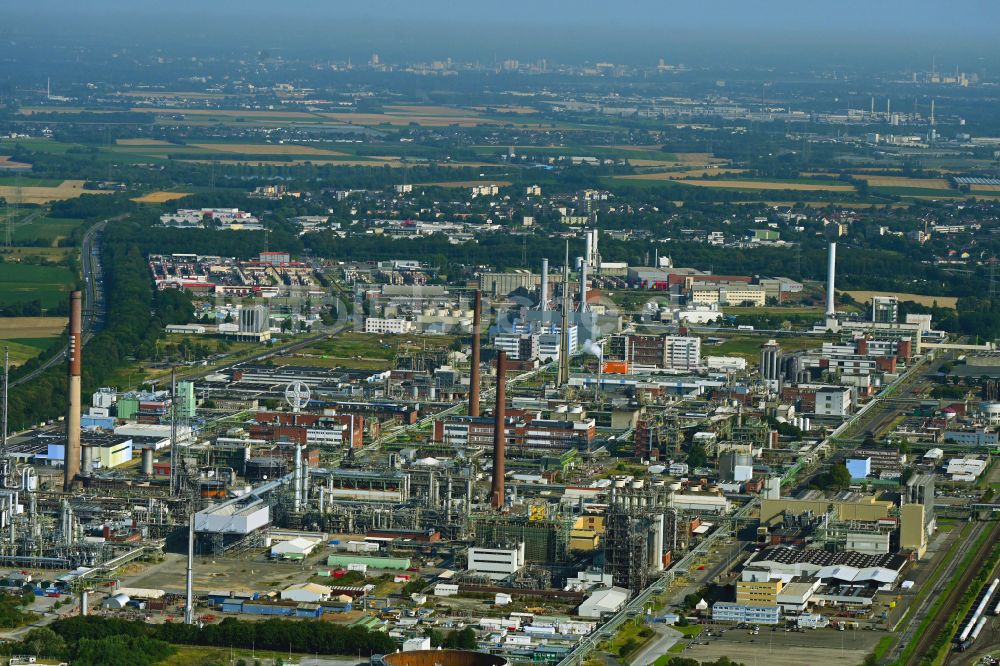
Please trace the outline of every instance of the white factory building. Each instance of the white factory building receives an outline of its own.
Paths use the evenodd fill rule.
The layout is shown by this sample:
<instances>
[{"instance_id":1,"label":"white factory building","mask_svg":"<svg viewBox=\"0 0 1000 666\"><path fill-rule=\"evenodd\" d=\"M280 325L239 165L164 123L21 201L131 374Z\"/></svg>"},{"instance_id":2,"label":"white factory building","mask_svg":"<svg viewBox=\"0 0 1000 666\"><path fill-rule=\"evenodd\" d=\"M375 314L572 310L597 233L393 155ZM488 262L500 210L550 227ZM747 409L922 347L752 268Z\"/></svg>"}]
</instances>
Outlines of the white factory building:
<instances>
[{"instance_id":1,"label":"white factory building","mask_svg":"<svg viewBox=\"0 0 1000 666\"><path fill-rule=\"evenodd\" d=\"M525 564L525 545L523 541L514 548L496 548L470 547L468 551L468 570L473 573L487 576L492 580L502 580L517 572Z\"/></svg>"}]
</instances>

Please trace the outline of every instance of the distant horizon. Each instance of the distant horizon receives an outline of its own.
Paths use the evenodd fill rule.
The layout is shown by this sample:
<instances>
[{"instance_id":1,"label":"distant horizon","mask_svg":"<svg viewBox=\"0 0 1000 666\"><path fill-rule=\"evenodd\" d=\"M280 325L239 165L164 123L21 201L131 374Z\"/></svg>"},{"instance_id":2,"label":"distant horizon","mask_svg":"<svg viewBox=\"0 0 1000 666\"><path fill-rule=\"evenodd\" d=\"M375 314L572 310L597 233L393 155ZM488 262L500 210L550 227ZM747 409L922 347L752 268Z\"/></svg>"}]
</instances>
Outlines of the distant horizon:
<instances>
[{"instance_id":1,"label":"distant horizon","mask_svg":"<svg viewBox=\"0 0 1000 666\"><path fill-rule=\"evenodd\" d=\"M855 66L868 68L929 70L934 57L943 71L971 71L1000 64L995 47L995 27L1000 19L1000 4L971 0L954 2L945 10L928 2L896 2L871 3L849 0L828 7L784 0L761 2L720 0L705 7L671 6L648 0L625 0L612 6L591 0L570 3L517 0L450 5L442 0L424 0L419 3L376 0L332 4L315 0L287 0L277 12L273 3L252 0L177 1L166 4L97 0L82 4L68 0L39 0L31 5L9 8L0 39L8 45L23 40L115 48L140 45L175 52L259 50L286 51L290 57L365 58L376 52L386 60L411 62L447 58L488 63L509 58L528 60L543 58L570 63L609 61L624 64L653 66L659 60L696 66L771 67L789 63L799 67Z\"/></svg>"}]
</instances>

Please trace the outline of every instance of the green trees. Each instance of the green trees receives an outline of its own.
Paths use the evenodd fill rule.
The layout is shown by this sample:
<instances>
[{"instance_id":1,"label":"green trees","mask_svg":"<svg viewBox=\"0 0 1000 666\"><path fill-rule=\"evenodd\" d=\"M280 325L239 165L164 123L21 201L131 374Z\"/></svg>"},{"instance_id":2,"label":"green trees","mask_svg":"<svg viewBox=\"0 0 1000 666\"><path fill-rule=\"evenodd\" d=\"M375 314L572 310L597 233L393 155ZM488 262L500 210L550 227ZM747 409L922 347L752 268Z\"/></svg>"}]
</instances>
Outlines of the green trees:
<instances>
[{"instance_id":1,"label":"green trees","mask_svg":"<svg viewBox=\"0 0 1000 666\"><path fill-rule=\"evenodd\" d=\"M87 657L99 658L110 644L107 639L127 639L127 643L150 654L157 654L161 645L176 644L250 648L324 654L354 654L391 653L398 647L394 640L382 632L372 632L364 628L338 625L320 621L298 621L275 618L254 622L248 622L227 618L220 623L201 626L172 623L156 625L90 616L84 617L77 616L52 623L52 630L70 646L70 650L86 651ZM153 663L165 657L160 656L149 662L115 662L89 661L79 663Z\"/></svg>"},{"instance_id":2,"label":"green trees","mask_svg":"<svg viewBox=\"0 0 1000 666\"><path fill-rule=\"evenodd\" d=\"M475 632L471 627L466 627L460 630L450 632L445 638L442 647L449 649L472 650L478 649Z\"/></svg>"},{"instance_id":3,"label":"green trees","mask_svg":"<svg viewBox=\"0 0 1000 666\"><path fill-rule=\"evenodd\" d=\"M848 488L851 483L851 476L846 466L842 464L837 464L831 466L827 471L815 478L815 484L821 488L831 490Z\"/></svg>"},{"instance_id":4,"label":"green trees","mask_svg":"<svg viewBox=\"0 0 1000 666\"><path fill-rule=\"evenodd\" d=\"M704 444L699 441L693 443L688 451L687 462L692 468L704 467L707 462L707 453Z\"/></svg>"}]
</instances>

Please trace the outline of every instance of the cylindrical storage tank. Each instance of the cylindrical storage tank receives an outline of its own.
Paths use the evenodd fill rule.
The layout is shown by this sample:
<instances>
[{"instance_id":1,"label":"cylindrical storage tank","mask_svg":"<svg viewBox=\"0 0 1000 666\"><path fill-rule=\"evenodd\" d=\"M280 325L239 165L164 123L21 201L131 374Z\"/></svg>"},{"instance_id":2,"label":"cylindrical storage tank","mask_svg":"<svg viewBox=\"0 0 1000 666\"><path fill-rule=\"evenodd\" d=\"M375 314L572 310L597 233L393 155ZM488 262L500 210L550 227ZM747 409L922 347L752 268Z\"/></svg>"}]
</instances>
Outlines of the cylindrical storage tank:
<instances>
[{"instance_id":1,"label":"cylindrical storage tank","mask_svg":"<svg viewBox=\"0 0 1000 666\"><path fill-rule=\"evenodd\" d=\"M426 650L404 651L385 655L382 660L389 666L510 666L510 662L504 657L481 652L458 650Z\"/></svg>"},{"instance_id":2,"label":"cylindrical storage tank","mask_svg":"<svg viewBox=\"0 0 1000 666\"><path fill-rule=\"evenodd\" d=\"M671 491L678 492L682 489L682 484L679 482L673 482L675 483L671 483L669 487Z\"/></svg>"},{"instance_id":3,"label":"cylindrical storage tank","mask_svg":"<svg viewBox=\"0 0 1000 666\"><path fill-rule=\"evenodd\" d=\"M614 482L614 487L617 488L624 488L626 485L626 481L623 479L615 479Z\"/></svg>"},{"instance_id":4,"label":"cylindrical storage tank","mask_svg":"<svg viewBox=\"0 0 1000 666\"><path fill-rule=\"evenodd\" d=\"M643 488L644 484L645 483L641 480L636 480L632 481L631 487L635 489L639 489Z\"/></svg>"},{"instance_id":5,"label":"cylindrical storage tank","mask_svg":"<svg viewBox=\"0 0 1000 666\"><path fill-rule=\"evenodd\" d=\"M142 474L148 476L152 476L154 471L153 468L153 461L154 457L152 448L143 448L141 456Z\"/></svg>"}]
</instances>

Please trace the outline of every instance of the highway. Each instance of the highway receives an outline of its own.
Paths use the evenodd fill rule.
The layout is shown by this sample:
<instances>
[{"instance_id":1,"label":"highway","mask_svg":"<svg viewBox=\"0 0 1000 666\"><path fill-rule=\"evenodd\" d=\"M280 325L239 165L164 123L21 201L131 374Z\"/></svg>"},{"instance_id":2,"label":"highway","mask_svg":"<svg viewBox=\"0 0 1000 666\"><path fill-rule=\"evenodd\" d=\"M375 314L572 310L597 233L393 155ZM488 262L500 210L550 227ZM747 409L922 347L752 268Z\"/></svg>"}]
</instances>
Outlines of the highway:
<instances>
[{"instance_id":1,"label":"highway","mask_svg":"<svg viewBox=\"0 0 1000 666\"><path fill-rule=\"evenodd\" d=\"M83 321L82 325L84 344L86 344L100 328L102 323L104 302L103 279L100 263L99 236L108 223L117 218L109 218L101 221L91 226L84 234L81 244L81 264L84 281L83 300ZM11 387L31 381L49 369L64 361L68 342L58 352L33 371L11 382Z\"/></svg>"}]
</instances>

